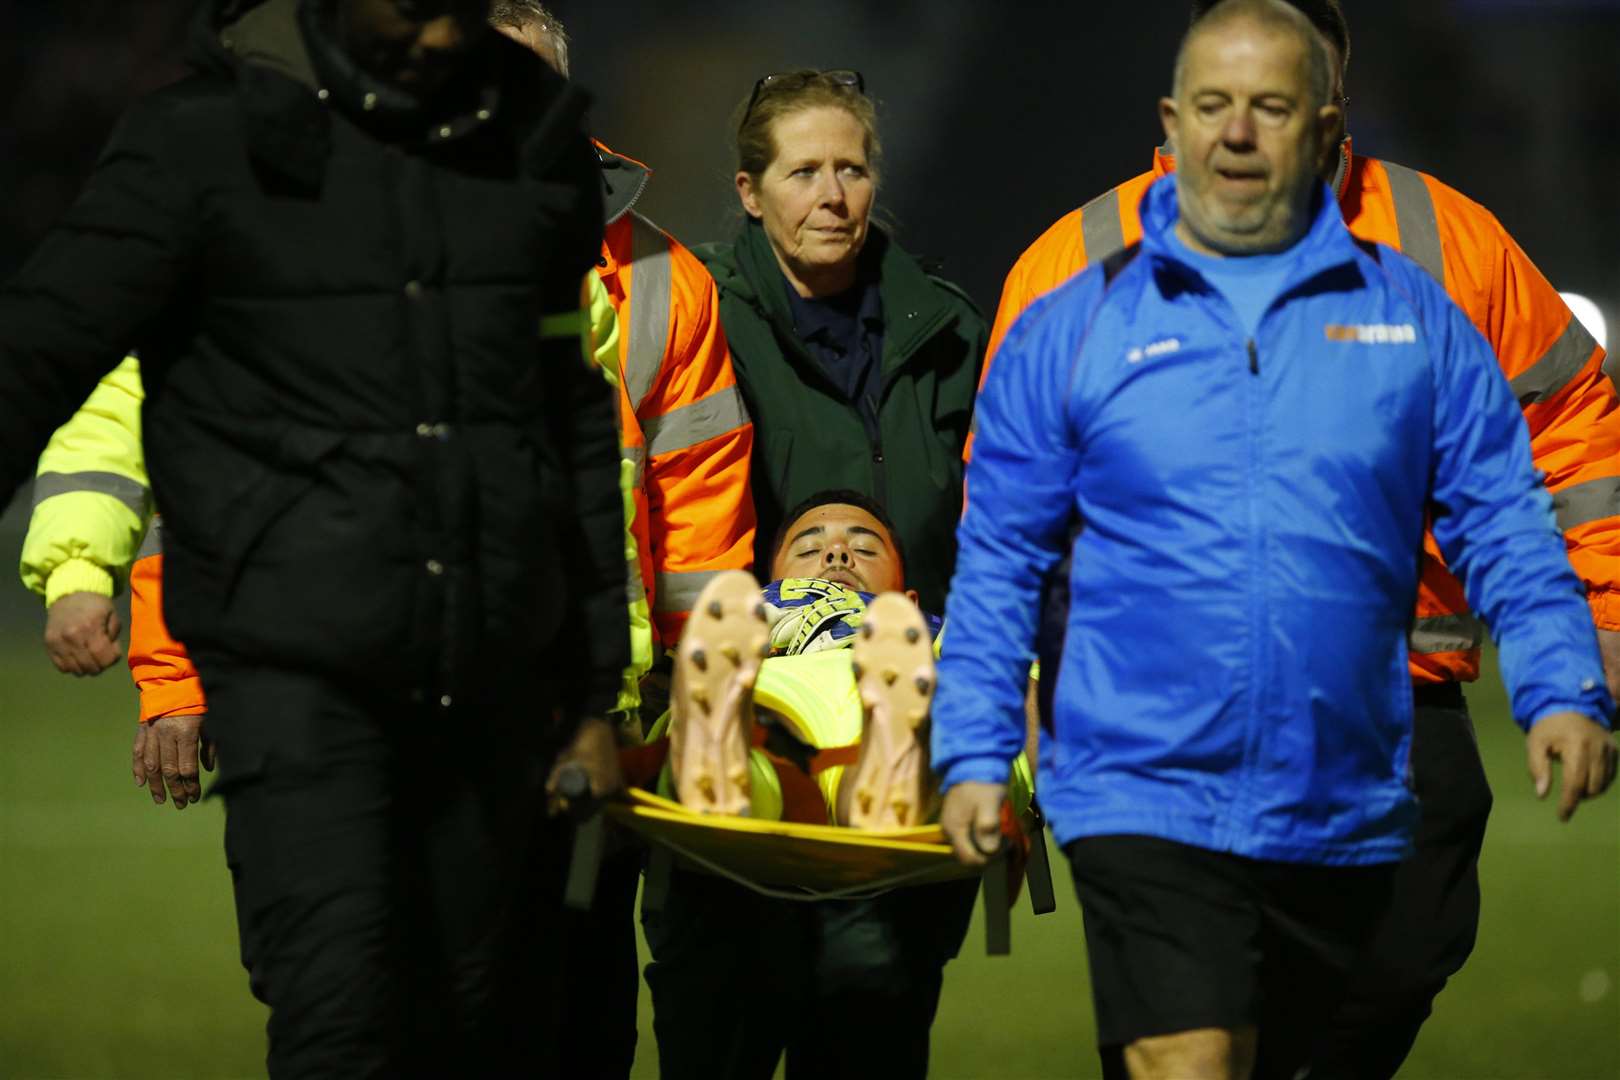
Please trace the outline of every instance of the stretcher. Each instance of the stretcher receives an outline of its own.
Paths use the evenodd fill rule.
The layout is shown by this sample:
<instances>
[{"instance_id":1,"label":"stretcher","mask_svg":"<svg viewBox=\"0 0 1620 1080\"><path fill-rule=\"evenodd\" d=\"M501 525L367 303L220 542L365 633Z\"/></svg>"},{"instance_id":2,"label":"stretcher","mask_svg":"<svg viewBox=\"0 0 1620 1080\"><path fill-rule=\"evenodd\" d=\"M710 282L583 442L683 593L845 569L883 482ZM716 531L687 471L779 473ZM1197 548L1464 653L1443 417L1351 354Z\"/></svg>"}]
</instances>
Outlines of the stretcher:
<instances>
[{"instance_id":1,"label":"stretcher","mask_svg":"<svg viewBox=\"0 0 1620 1080\"><path fill-rule=\"evenodd\" d=\"M1034 914L1054 911L1055 898L1039 809L1035 805L1023 833L1029 837L1026 855L1019 855L1024 843L1004 837L1000 850L983 869L959 864L938 825L880 831L693 813L675 802L635 788L621 798L596 802L579 798L589 790L582 773L577 779L565 774L560 787L575 809L576 831L565 898L570 907L587 910L594 900L595 884L610 825L631 831L647 844L649 855L642 902L655 911L661 907L674 866L723 877L758 894L785 900L806 901L866 898L892 889L982 876L988 954L1002 955L1010 951L1010 908L1021 878L1026 882Z\"/></svg>"}]
</instances>

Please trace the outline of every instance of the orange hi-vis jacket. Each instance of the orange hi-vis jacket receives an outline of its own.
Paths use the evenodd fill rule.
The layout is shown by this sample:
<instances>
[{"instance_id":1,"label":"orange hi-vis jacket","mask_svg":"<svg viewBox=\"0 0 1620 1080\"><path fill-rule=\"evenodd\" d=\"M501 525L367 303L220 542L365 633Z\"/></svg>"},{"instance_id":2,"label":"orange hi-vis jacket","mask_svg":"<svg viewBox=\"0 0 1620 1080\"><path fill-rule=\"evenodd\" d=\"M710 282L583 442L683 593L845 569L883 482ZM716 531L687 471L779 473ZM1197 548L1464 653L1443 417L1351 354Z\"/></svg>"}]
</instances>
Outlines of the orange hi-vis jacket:
<instances>
[{"instance_id":1,"label":"orange hi-vis jacket","mask_svg":"<svg viewBox=\"0 0 1620 1080\"><path fill-rule=\"evenodd\" d=\"M718 571L751 567L755 525L749 470L754 437L721 325L716 287L710 274L689 250L631 208L648 181L648 167L597 144L607 188L605 233L598 271L615 309L619 327L621 439L626 457L636 463L634 532L642 567L641 582L651 608L659 646L673 648L700 590Z\"/></svg>"},{"instance_id":2,"label":"orange hi-vis jacket","mask_svg":"<svg viewBox=\"0 0 1620 1080\"><path fill-rule=\"evenodd\" d=\"M1536 466L1544 473L1574 569L1585 584L1597 627L1620 631L1620 413L1615 386L1603 371L1606 353L1575 318L1555 290L1490 212L1432 177L1403 166L1353 154L1346 139L1334 187L1346 222L1355 237L1399 249L1435 276L1492 347L1524 411ZM1061 218L1025 251L1008 275L991 334L986 368L1013 323L1030 303L1088 266L1141 240L1139 203L1151 183L1175 170L1168 147L1156 150L1152 170L1124 183ZM1484 627L1468 609L1460 583L1446 568L1431 534L1426 536L1417 607L1409 642L1411 672L1416 682L1470 681L1477 678Z\"/></svg>"},{"instance_id":3,"label":"orange hi-vis jacket","mask_svg":"<svg viewBox=\"0 0 1620 1080\"><path fill-rule=\"evenodd\" d=\"M718 571L751 567L755 532L749 473L753 436L721 325L715 283L705 268L683 245L631 209L647 183L648 167L598 145L606 186L607 219L597 271L612 304L618 328L622 450L639 470L632 494L635 511L631 527L638 549L641 572L630 579L631 600L643 593L651 607L657 644L673 648L699 591ZM141 721L202 712L206 706L200 682L183 645L171 638L162 616L161 519L154 519L130 575L131 611L129 663L141 693Z\"/></svg>"},{"instance_id":4,"label":"orange hi-vis jacket","mask_svg":"<svg viewBox=\"0 0 1620 1080\"><path fill-rule=\"evenodd\" d=\"M206 707L201 681L185 647L170 635L162 614L162 568L161 517L153 517L130 572L131 616L129 635L128 663L139 692L139 717L141 724L167 716L192 715L204 712Z\"/></svg>"}]
</instances>

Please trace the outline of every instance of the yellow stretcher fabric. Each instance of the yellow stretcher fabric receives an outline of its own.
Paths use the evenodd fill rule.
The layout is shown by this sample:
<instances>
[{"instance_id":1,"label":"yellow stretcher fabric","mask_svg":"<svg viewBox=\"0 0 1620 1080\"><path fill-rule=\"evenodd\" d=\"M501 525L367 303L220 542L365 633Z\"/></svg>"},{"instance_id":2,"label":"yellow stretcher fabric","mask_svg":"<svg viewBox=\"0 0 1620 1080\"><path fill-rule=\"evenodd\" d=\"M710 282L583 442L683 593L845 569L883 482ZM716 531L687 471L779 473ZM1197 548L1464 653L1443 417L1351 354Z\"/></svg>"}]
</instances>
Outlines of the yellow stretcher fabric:
<instances>
[{"instance_id":1,"label":"yellow stretcher fabric","mask_svg":"<svg viewBox=\"0 0 1620 1080\"><path fill-rule=\"evenodd\" d=\"M809 898L867 895L904 885L914 885L978 876L979 871L957 863L937 824L908 829L878 831L714 815L698 815L669 800L642 790L631 790L628 800L604 807L611 818L672 853L679 863L729 878L758 891L774 891Z\"/></svg>"}]
</instances>

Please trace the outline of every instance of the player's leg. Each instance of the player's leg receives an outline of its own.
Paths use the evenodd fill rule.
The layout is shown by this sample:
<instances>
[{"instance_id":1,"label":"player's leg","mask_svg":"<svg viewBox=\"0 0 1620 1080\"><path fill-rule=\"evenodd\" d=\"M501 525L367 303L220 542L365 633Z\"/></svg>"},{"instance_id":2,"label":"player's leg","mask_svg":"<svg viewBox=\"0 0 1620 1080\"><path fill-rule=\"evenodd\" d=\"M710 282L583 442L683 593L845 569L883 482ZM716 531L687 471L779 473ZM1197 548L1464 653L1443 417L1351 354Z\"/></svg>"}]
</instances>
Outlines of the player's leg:
<instances>
[{"instance_id":1,"label":"player's leg","mask_svg":"<svg viewBox=\"0 0 1620 1080\"><path fill-rule=\"evenodd\" d=\"M1492 798L1460 686L1446 684L1419 690L1415 711L1410 769L1421 808L1411 854L1398 867L1387 912L1359 957L1346 998L1316 1053L1311 1077L1326 1080L1380 1080L1394 1076L1412 1047L1438 993L1451 975L1460 969L1474 946L1480 912L1478 861Z\"/></svg>"},{"instance_id":2,"label":"player's leg","mask_svg":"<svg viewBox=\"0 0 1620 1080\"><path fill-rule=\"evenodd\" d=\"M864 711L859 756L845 775L838 793L837 820L857 828L903 828L918 825L933 816L935 796L928 755L928 716L935 683L933 642L922 614L910 600L894 592L877 597L869 605L852 649L852 666Z\"/></svg>"},{"instance_id":3,"label":"player's leg","mask_svg":"<svg viewBox=\"0 0 1620 1080\"><path fill-rule=\"evenodd\" d=\"M769 639L760 590L748 573L733 571L720 574L701 591L675 653L671 699L669 764L678 800L695 812L748 816L750 795L749 758L753 718L753 688Z\"/></svg>"}]
</instances>

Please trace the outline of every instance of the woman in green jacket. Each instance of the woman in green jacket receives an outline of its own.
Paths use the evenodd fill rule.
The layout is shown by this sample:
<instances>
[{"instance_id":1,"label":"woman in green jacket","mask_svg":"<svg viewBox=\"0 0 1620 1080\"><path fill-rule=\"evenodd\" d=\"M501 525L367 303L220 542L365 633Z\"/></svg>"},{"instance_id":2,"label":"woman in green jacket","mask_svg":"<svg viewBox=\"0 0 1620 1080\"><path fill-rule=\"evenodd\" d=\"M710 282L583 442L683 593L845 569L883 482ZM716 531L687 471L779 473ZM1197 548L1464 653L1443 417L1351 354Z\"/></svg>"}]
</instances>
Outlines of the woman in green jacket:
<instances>
[{"instance_id":1,"label":"woman in green jacket","mask_svg":"<svg viewBox=\"0 0 1620 1080\"><path fill-rule=\"evenodd\" d=\"M737 116L737 189L748 218L734 242L701 253L719 287L721 317L756 433L751 480L759 519L756 565L767 569L785 510L828 488L852 489L883 505L896 528L907 582L925 611L942 612L962 504L962 460L986 338L986 323L960 291L930 275L869 220L877 188L879 145L872 106L855 72L797 71L761 79ZM659 906L642 910L652 961L647 967L662 1076L769 1080L785 1051L789 1076L881 1076L891 1080L922 1080L928 1072L929 1035L946 965L965 937L975 892L974 881L902 888L869 899L795 903L756 896L727 881L676 870ZM825 545L816 557L828 576L853 553L842 543Z\"/></svg>"},{"instance_id":2,"label":"woman in green jacket","mask_svg":"<svg viewBox=\"0 0 1620 1080\"><path fill-rule=\"evenodd\" d=\"M757 566L767 566L785 509L828 487L857 490L882 504L895 522L908 560L905 572L925 611L942 612L955 552L954 532L962 507L962 457L987 337L986 323L958 288L931 275L870 219L879 181L880 145L873 108L858 72L802 70L764 77L736 116L737 190L747 217L737 238L702 253L719 287L722 319L756 433L752 479L759 524Z\"/></svg>"}]
</instances>

